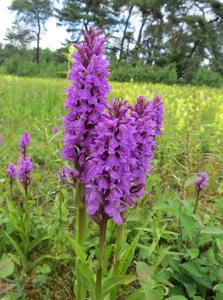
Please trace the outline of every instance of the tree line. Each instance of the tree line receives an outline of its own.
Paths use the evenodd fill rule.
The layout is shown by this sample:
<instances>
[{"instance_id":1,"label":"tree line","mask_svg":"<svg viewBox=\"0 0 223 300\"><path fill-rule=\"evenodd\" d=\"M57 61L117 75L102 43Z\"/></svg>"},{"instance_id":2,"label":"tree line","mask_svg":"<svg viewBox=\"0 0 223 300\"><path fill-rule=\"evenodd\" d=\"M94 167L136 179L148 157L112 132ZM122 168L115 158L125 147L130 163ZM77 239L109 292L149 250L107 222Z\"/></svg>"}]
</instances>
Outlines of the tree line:
<instances>
[{"instance_id":1,"label":"tree line","mask_svg":"<svg viewBox=\"0 0 223 300\"><path fill-rule=\"evenodd\" d=\"M40 44L42 33L46 30L45 26L48 19L53 16L57 18L57 26L65 26L70 35L70 42L76 42L80 40L80 28L88 28L92 25L103 30L108 40L107 51L113 62L119 66L123 64L149 66L160 68L174 65L179 80L189 77L201 66L206 66L211 70L223 75L223 3L219 0L81 0L63 0L59 9L57 3L60 1L46 0L13 0L9 8L16 13L14 24L6 33L6 38L9 44L15 45L20 49L26 49L32 41L36 41L35 62L39 65L41 58Z\"/></svg>"}]
</instances>

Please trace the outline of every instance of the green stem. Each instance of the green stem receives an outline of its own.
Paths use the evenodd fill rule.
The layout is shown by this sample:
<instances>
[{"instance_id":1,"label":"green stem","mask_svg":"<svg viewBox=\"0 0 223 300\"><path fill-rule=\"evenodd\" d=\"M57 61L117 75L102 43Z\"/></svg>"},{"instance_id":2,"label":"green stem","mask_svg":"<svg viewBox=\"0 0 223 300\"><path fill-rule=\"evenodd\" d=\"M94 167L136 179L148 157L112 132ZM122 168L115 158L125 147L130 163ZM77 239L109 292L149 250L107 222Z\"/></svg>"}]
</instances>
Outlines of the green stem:
<instances>
[{"instance_id":1,"label":"green stem","mask_svg":"<svg viewBox=\"0 0 223 300\"><path fill-rule=\"evenodd\" d=\"M83 206L79 208L79 217L78 234L78 241L79 243L83 248L85 240L86 236L87 222L87 214L86 209L84 204Z\"/></svg>"},{"instance_id":2,"label":"green stem","mask_svg":"<svg viewBox=\"0 0 223 300\"><path fill-rule=\"evenodd\" d=\"M28 189L27 185L23 188L25 189L25 193L24 206L24 214L25 218L24 222L26 226L27 231L28 230L27 225L28 227Z\"/></svg>"},{"instance_id":3,"label":"green stem","mask_svg":"<svg viewBox=\"0 0 223 300\"><path fill-rule=\"evenodd\" d=\"M75 238L83 249L85 244L87 228L88 220L85 203L84 202L84 189L82 185L78 183L76 191L76 204L78 208L76 215L75 226ZM77 263L78 262L78 258L77 257L76 264L76 278L77 280L75 289L76 299L81 300L87 299L86 298L86 283Z\"/></svg>"},{"instance_id":4,"label":"green stem","mask_svg":"<svg viewBox=\"0 0 223 300\"><path fill-rule=\"evenodd\" d=\"M180 200L179 213L179 221L178 221L180 236L180 241L182 244L183 240L183 233L181 221L182 210L182 206L183 204L182 200Z\"/></svg>"},{"instance_id":5,"label":"green stem","mask_svg":"<svg viewBox=\"0 0 223 300\"><path fill-rule=\"evenodd\" d=\"M116 237L114 253L113 269L112 271L113 277L120 275L118 271L119 264L120 260L121 252L123 245L125 242L125 224L121 224L116 226L116 233L115 231ZM112 300L116 299L116 296L118 292L119 288L118 286L115 288L113 288L110 294L110 298L108 299Z\"/></svg>"},{"instance_id":6,"label":"green stem","mask_svg":"<svg viewBox=\"0 0 223 300\"><path fill-rule=\"evenodd\" d=\"M116 230L116 239L114 255L114 262L113 271L113 275L116 275L117 273L118 266L120 258L121 250L124 240L124 231L125 225L123 224L119 225L117 225Z\"/></svg>"},{"instance_id":7,"label":"green stem","mask_svg":"<svg viewBox=\"0 0 223 300\"><path fill-rule=\"evenodd\" d=\"M99 245L98 262L98 266L96 276L96 299L98 300L102 300L102 285L103 267L103 260L105 245L106 238L107 220L106 216L102 215L102 217L99 226Z\"/></svg>"},{"instance_id":8,"label":"green stem","mask_svg":"<svg viewBox=\"0 0 223 300\"><path fill-rule=\"evenodd\" d=\"M25 196L23 209L24 217L24 222L25 236L26 240L25 251L27 257L28 255L29 239L29 217L28 200L28 185L25 185L24 189L25 191Z\"/></svg>"},{"instance_id":9,"label":"green stem","mask_svg":"<svg viewBox=\"0 0 223 300\"><path fill-rule=\"evenodd\" d=\"M11 178L10 183L10 196L12 202L13 199L13 181Z\"/></svg>"},{"instance_id":10,"label":"green stem","mask_svg":"<svg viewBox=\"0 0 223 300\"><path fill-rule=\"evenodd\" d=\"M76 194L76 200L78 208L76 222L76 228L77 240L82 247L84 246L84 244L86 237L86 233L88 220L87 216L86 207L84 202L84 198L83 194L84 194L83 186L79 184L77 187Z\"/></svg>"},{"instance_id":11,"label":"green stem","mask_svg":"<svg viewBox=\"0 0 223 300\"><path fill-rule=\"evenodd\" d=\"M196 200L194 208L194 215L197 211L199 201L200 191L197 191Z\"/></svg>"}]
</instances>

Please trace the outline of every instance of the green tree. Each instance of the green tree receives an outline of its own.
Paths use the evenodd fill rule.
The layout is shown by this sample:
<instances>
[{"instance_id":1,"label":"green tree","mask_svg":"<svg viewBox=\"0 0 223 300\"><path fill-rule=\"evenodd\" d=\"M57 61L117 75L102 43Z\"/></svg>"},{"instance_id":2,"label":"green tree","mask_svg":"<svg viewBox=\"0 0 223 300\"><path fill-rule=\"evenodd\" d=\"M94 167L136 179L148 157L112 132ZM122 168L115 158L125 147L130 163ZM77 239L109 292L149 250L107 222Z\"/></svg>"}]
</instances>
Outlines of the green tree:
<instances>
[{"instance_id":1,"label":"green tree","mask_svg":"<svg viewBox=\"0 0 223 300\"><path fill-rule=\"evenodd\" d=\"M130 42L133 36L133 32L129 30L129 28L131 24L131 17L132 17L135 5L135 1L133 0L114 0L113 3L113 7L115 11L117 11L120 16L123 15L123 17L120 17L120 22L119 20L121 34L119 54L119 59L120 61L123 57L125 52L128 53L128 50ZM125 50L125 47L125 42L127 42L127 46Z\"/></svg>"},{"instance_id":2,"label":"green tree","mask_svg":"<svg viewBox=\"0 0 223 300\"><path fill-rule=\"evenodd\" d=\"M168 16L167 21L164 27L165 31L164 35L166 39L166 53L168 54L170 61L175 62L177 67L178 77L190 76L195 70L205 62L216 67L214 68L219 71L217 67L222 60L223 54L223 41L222 37L223 31L222 23L223 17L223 3L217 0L177 0L173 3L171 0L167 5L166 9Z\"/></svg>"},{"instance_id":3,"label":"green tree","mask_svg":"<svg viewBox=\"0 0 223 300\"><path fill-rule=\"evenodd\" d=\"M141 18L140 23L139 29L135 44L133 51L133 55L136 57L138 56L144 40L143 34L145 26L151 26L154 21L154 20L161 19L162 21L163 16L161 10L162 6L165 2L161 0L135 0L135 4L137 7Z\"/></svg>"},{"instance_id":4,"label":"green tree","mask_svg":"<svg viewBox=\"0 0 223 300\"><path fill-rule=\"evenodd\" d=\"M79 40L80 36L80 29L84 28L87 29L91 25L95 26L102 29L106 32L106 35L110 35L116 25L118 21L117 19L117 15L113 9L112 5L112 1L100 0L64 0L62 9L57 9L58 25L68 25L67 31L72 33L72 39L75 41Z\"/></svg>"},{"instance_id":5,"label":"green tree","mask_svg":"<svg viewBox=\"0 0 223 300\"><path fill-rule=\"evenodd\" d=\"M16 22L20 22L26 24L27 28L35 35L36 39L36 63L40 63L40 43L41 33L44 28L45 31L45 24L49 17L52 16L53 12L53 0L13 0L11 5L9 9L16 12Z\"/></svg>"},{"instance_id":6,"label":"green tree","mask_svg":"<svg viewBox=\"0 0 223 300\"><path fill-rule=\"evenodd\" d=\"M20 49L26 49L29 44L36 39L32 31L25 26L25 24L21 24L21 22L15 21L13 24L11 29L7 29L5 37L5 39L8 43L13 45L19 48Z\"/></svg>"}]
</instances>

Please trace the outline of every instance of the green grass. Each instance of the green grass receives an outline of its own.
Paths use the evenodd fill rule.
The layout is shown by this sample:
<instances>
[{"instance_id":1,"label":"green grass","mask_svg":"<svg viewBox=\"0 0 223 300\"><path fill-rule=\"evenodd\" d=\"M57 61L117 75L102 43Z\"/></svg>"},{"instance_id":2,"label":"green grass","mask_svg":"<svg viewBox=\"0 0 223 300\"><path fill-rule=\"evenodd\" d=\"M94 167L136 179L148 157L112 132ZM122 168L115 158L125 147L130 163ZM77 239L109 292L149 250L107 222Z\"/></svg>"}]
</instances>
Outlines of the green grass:
<instances>
[{"instance_id":1,"label":"green grass","mask_svg":"<svg viewBox=\"0 0 223 300\"><path fill-rule=\"evenodd\" d=\"M150 98L157 94L162 96L165 108L163 137L159 139L157 153L158 158L157 165L161 174L165 175L165 179L176 185L180 183L193 173L201 171L205 169L213 174L213 183L218 181L218 177L222 170L223 110L222 90L202 87L180 86L168 86L156 84L116 83L111 83L112 88L109 98L123 98L133 103L138 95L145 95ZM52 128L62 125L61 117L66 113L63 108L65 97L65 87L69 84L67 80L53 79L35 79L12 77L0 77L0 105L1 109L0 130L4 141L1 150L0 173L3 177L5 165L8 161L15 161L18 155L18 142L20 134L25 131L30 131L32 140L30 152L37 165L37 170L47 168L48 172L51 168L55 173L59 163L58 161L55 168L54 158L59 157L57 145L53 139ZM219 164L220 168L215 171L214 167ZM217 184L213 186L213 191L217 189ZM63 137L61 132L57 137Z\"/></svg>"},{"instance_id":2,"label":"green grass","mask_svg":"<svg viewBox=\"0 0 223 300\"><path fill-rule=\"evenodd\" d=\"M167 86L159 84L113 83L109 99L114 97L128 99L132 104L140 94L151 98L156 94L161 95L164 103L164 125L163 134L157 141L157 147L153 164L154 168L148 179L148 185L145 198L128 218L130 241L135 232L135 221L139 223L143 218L149 218L150 233L146 232L141 236L135 260L145 262L151 267L157 266L154 271L155 292L159 291L156 285L162 276L169 295L183 295L190 299L223 299L223 285L221 272L223 233L219 230L223 223L223 105L222 90L204 87L178 86ZM31 201L34 229L46 230L52 238L50 242L46 242L31 255L30 260L46 252L52 255L63 255L69 252L64 229L72 228L75 202L73 192L61 187L58 182L58 171L64 164L60 158L63 133L62 129L54 136L52 132L53 127L60 127L62 123L61 117L66 113L63 107L65 99L65 87L69 85L69 81L57 79L34 79L3 76L0 80L0 133L3 137L3 143L0 147L0 222L2 230L7 228L7 232L12 233L11 217L5 213L8 184L6 176L6 167L8 162L16 162L19 155L19 137L23 131L29 131L31 138L29 153L32 158L35 169L31 186ZM33 273L28 279L32 282L33 286L27 289L20 271L21 266L17 266L17 272L12 279L16 286L16 292L12 299L23 299L25 294L31 299L71 299L73 281L72 276L73 263L53 263L47 261L51 268L51 276L42 283L37 275ZM206 170L210 178L208 189L203 193L197 217L192 215L195 192L193 186L185 187L185 182L193 175ZM0 247L0 255L7 250L15 262L15 252L2 234L2 243ZM63 222L62 230L58 223L58 206L61 198L64 202L62 206ZM21 194L18 185L15 189L15 199L20 203ZM177 253L172 260L171 254L161 252L166 248ZM59 289L65 292L66 298L56 295ZM89 243L96 245L94 233ZM165 230L172 231L177 236L166 234ZM37 277L36 291L33 283ZM90 258L95 254L90 249ZM185 288L184 279L189 284ZM128 299L120 295L118 299ZM158 273L165 270L165 275ZM63 284L58 280L63 277ZM36 298L31 294L37 292ZM38 298L39 290L42 298ZM154 245L149 250L148 245ZM112 226L110 230L112 240ZM165 282L170 281L172 286ZM202 298L193 298L197 295ZM193 283L195 282L195 293Z\"/></svg>"}]
</instances>

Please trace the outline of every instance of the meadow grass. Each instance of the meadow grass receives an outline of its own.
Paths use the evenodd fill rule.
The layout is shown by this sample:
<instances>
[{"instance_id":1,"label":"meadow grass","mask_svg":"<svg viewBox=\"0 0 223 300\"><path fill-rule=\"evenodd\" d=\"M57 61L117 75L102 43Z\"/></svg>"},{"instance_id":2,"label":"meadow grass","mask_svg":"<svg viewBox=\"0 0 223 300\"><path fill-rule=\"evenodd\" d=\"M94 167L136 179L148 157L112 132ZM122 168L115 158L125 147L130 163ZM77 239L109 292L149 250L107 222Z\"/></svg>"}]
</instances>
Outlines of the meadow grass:
<instances>
[{"instance_id":1,"label":"meadow grass","mask_svg":"<svg viewBox=\"0 0 223 300\"><path fill-rule=\"evenodd\" d=\"M110 100L114 97L126 99L133 104L137 96L144 95L151 98L156 94L160 94L164 102L164 126L162 138L159 139L156 155L155 167L159 169L160 174L164 176L165 180L176 186L184 184L184 179L199 171L205 170L213 175L211 181L211 190L216 193L219 176L222 172L223 110L223 103L222 90L205 87L200 87L154 84L122 83L111 82ZM59 149L52 132L53 127L59 127L62 123L61 117L65 114L64 107L65 89L69 84L68 80L54 79L35 79L4 76L0 78L0 105L1 109L0 122L0 132L3 136L3 144L1 148L0 175L4 178L5 166L8 161L14 161L17 156L19 134L25 131L30 131L32 140L30 152L39 170L53 171L55 177L59 163ZM56 138L62 138L62 129Z\"/></svg>"},{"instance_id":2,"label":"meadow grass","mask_svg":"<svg viewBox=\"0 0 223 300\"><path fill-rule=\"evenodd\" d=\"M128 216L128 242L123 247L130 243L143 220L148 218L148 227L143 229L134 259L135 260L128 272L135 270L135 261L147 263L151 268L154 278L149 288L160 295L168 290L168 296L181 295L188 297L178 299L223 299L223 286L221 264L223 260L223 231L219 228L223 222L223 179L223 103L222 90L204 87L179 86L175 85L124 83L111 82L110 100L114 97L123 98L134 104L138 95L144 95L151 99L156 93L162 97L164 104L164 126L162 136L158 139L153 164L154 168L149 176L145 197ZM66 255L71 252L66 237L67 229L72 232L75 206L73 191L62 187L58 181L58 170L65 164L60 157L63 133L61 117L66 114L63 107L65 98L65 87L69 85L68 80L54 79L36 79L1 76L0 81L0 133L3 137L3 142L0 146L0 226L7 232L13 235L13 218L5 209L7 196L8 182L6 175L6 167L8 162L16 163L19 155L19 137L23 131L28 131L32 137L29 152L34 164L31 187L30 213L32 217L32 239L38 229L48 233L46 241L28 256L30 261L46 252L52 256ZM73 260L69 263L52 263L46 259L45 264L39 266L24 280L21 272L16 273L13 278L17 290L10 299L25 299L24 294L30 299L73 299ZM210 177L208 187L202 195L197 215L192 216L195 194L192 177L205 170ZM7 250L20 271L19 259L4 237L0 246L0 255ZM93 249L97 244L97 239L94 233L95 228L94 224L87 245L90 262L95 254ZM139 285L133 285L127 289L123 289L117 299L127 299L127 295ZM114 227L110 224L108 230L108 244L114 237ZM15 185L14 200L20 202L21 190ZM144 274L140 274L140 267L136 268L139 283ZM60 131L54 135L52 131L54 127L59 127ZM164 299L153 294L154 298L148 299ZM32 283L26 288L27 281ZM160 286L166 287L160 292Z\"/></svg>"}]
</instances>

